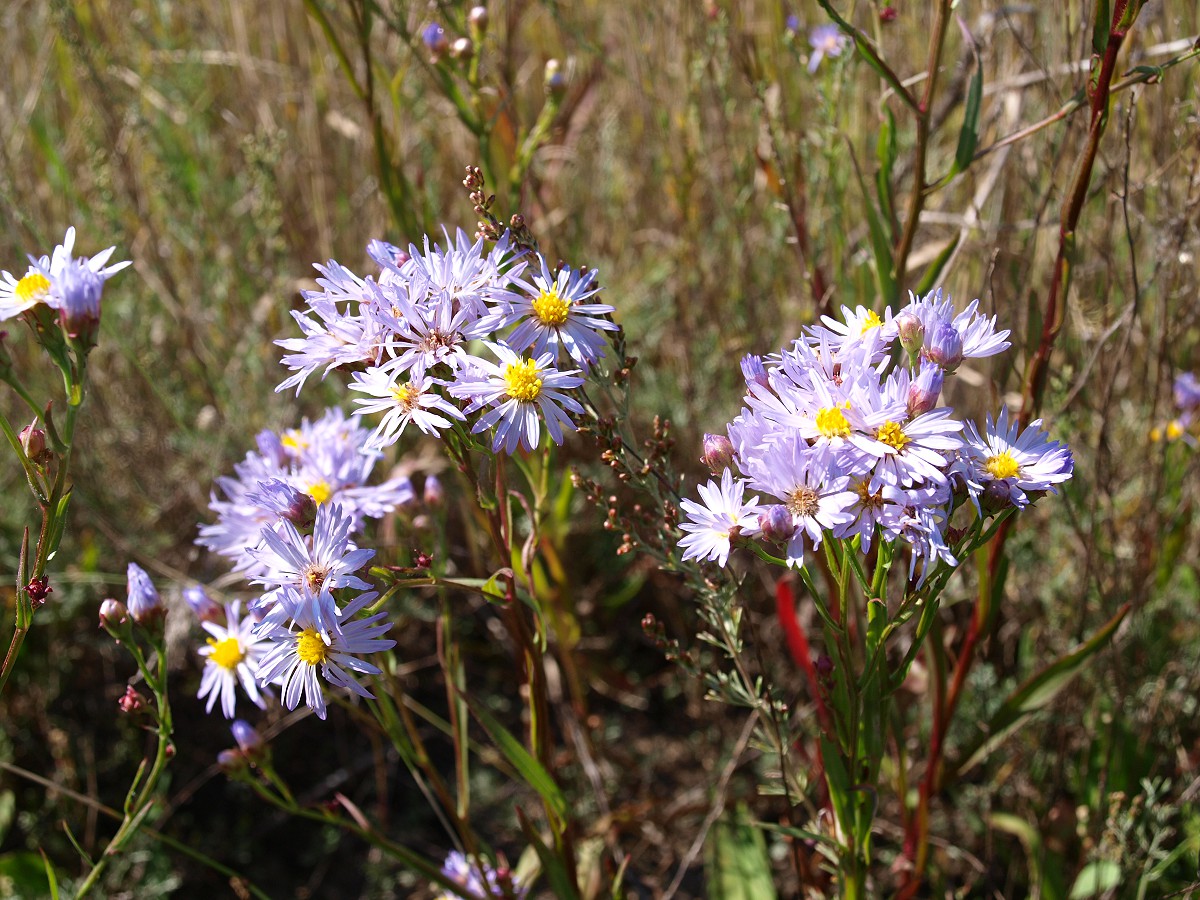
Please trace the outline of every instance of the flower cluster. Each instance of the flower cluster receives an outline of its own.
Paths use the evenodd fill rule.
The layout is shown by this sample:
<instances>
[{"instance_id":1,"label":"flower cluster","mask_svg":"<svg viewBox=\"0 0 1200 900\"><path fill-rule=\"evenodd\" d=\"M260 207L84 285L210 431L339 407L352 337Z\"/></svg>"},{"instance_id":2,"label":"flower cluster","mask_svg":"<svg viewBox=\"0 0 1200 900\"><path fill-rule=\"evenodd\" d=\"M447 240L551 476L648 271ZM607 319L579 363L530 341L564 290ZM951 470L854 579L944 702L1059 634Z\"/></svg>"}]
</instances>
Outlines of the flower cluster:
<instances>
[{"instance_id":1,"label":"flower cluster","mask_svg":"<svg viewBox=\"0 0 1200 900\"><path fill-rule=\"evenodd\" d=\"M104 284L108 278L130 265L129 260L107 265L115 249L111 246L92 257L74 257L75 228L69 227L62 242L49 256L29 257L30 264L25 274L18 278L6 271L0 272L0 321L24 314L35 324L44 313L48 321L56 317L65 335L89 345L93 342L100 315L101 298Z\"/></svg>"},{"instance_id":2,"label":"flower cluster","mask_svg":"<svg viewBox=\"0 0 1200 900\"><path fill-rule=\"evenodd\" d=\"M444 250L426 238L422 249L410 244L408 251L374 240L367 251L379 268L375 276L361 277L333 260L318 268L320 290L303 292L306 309L292 313L304 336L277 341L287 352L282 362L292 373L276 390L300 389L312 373L340 368L352 370L350 389L364 396L355 399L361 413L382 414L365 447L378 451L396 442L410 424L430 436L468 424L472 433L489 432L492 451L533 450L539 445L543 426L556 444L574 426L568 414L584 412L571 393L605 353L604 332L618 329L609 317L615 307L590 301L599 290L594 271L578 271L565 266L553 271L539 254L533 264L515 250L508 233L488 251L482 239L472 244L460 229Z\"/></svg>"},{"instance_id":3,"label":"flower cluster","mask_svg":"<svg viewBox=\"0 0 1200 900\"><path fill-rule=\"evenodd\" d=\"M528 894L529 886L522 886L516 875L506 868L496 868L485 862L453 850L447 857L442 869L443 874L462 886L472 895L484 897L497 897L512 896L520 900ZM453 900L453 894L441 893L437 900Z\"/></svg>"},{"instance_id":4,"label":"flower cluster","mask_svg":"<svg viewBox=\"0 0 1200 900\"><path fill-rule=\"evenodd\" d=\"M910 578L920 564L922 582L938 560L957 564L946 537L950 513L968 496L980 513L1025 506L1036 495L1071 477L1073 462L1068 448L1050 440L1036 422L1022 432L1004 411L982 429L955 419L953 409L938 405L944 380L966 359L991 356L1008 348L1007 331L997 331L995 319L979 315L977 300L960 313L938 291L883 319L871 310L843 308L843 320L826 317L790 348L768 358L747 357L741 364L747 385L744 407L722 435L707 435L704 459L721 478L700 487L701 502L683 500L683 559L709 559L725 566L734 538L758 536L784 546L788 565L803 566L806 551L817 548L825 538L855 538L866 552L878 535L886 542L902 541L911 548Z\"/></svg>"},{"instance_id":5,"label":"flower cluster","mask_svg":"<svg viewBox=\"0 0 1200 900\"><path fill-rule=\"evenodd\" d=\"M266 685L277 684L286 707L294 708L302 701L324 719L326 708L321 681L370 697L353 674L379 674L379 668L357 657L394 647L394 641L384 639L386 612L358 618L379 597L358 574L375 553L352 542L366 518L379 518L414 499L408 477L395 477L373 487L368 482L380 453L363 451L369 432L335 408L316 421L283 433L263 432L258 437L258 452L252 452L235 468L236 476L217 479L221 499L214 493L210 503L218 521L200 528L199 544L232 560L234 569L263 590L244 617L237 602L226 606L224 612L199 589L184 592L210 637L200 652L206 661L200 692L211 710L218 697L226 718L235 716L235 691L239 683L251 701L263 707Z\"/></svg>"}]
</instances>

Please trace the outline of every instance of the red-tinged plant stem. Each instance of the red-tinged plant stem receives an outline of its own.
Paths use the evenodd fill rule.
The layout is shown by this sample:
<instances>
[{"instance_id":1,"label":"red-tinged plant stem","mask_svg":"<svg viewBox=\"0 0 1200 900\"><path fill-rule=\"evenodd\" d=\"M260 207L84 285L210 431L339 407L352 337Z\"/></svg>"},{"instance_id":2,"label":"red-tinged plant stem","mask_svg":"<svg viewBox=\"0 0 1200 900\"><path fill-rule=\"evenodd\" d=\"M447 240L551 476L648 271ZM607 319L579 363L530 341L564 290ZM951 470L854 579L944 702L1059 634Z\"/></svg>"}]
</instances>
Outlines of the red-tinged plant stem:
<instances>
[{"instance_id":1,"label":"red-tinged plant stem","mask_svg":"<svg viewBox=\"0 0 1200 900\"><path fill-rule=\"evenodd\" d=\"M912 249L926 192L925 167L931 121L931 109L943 47L950 16L951 0L936 0L934 10L934 21L930 40L928 62L923 95L916 108L917 126L913 156L914 181L904 226L893 256L893 267L897 296L904 286L908 258Z\"/></svg>"},{"instance_id":2,"label":"red-tinged plant stem","mask_svg":"<svg viewBox=\"0 0 1200 900\"><path fill-rule=\"evenodd\" d=\"M1077 163L1060 221L1060 242L1044 310L1041 337L1027 369L1018 421L1025 427L1041 409L1052 350L1063 324L1075 242L1075 233L1088 192L1096 155L1107 123L1107 110L1118 54L1140 8L1141 0L1117 0L1112 12L1108 39L1095 82L1089 86L1090 118L1087 140ZM960 693L973 664L979 639L990 629L991 586L998 575L1012 519L1004 521L989 546L985 578L981 582L973 619L957 658L952 682L944 701L936 703L929 758L917 805L906 836L904 855L914 863L907 882L897 897L903 900L914 897L920 885L927 855L928 833L928 807L933 794L941 788L940 779L946 734L957 706Z\"/></svg>"},{"instance_id":3,"label":"red-tinged plant stem","mask_svg":"<svg viewBox=\"0 0 1200 900\"><path fill-rule=\"evenodd\" d=\"M806 676L822 729L832 739L836 739L836 733L831 716L823 698L819 677L812 660L810 646L796 615L794 595L790 585L785 579L780 579L776 586L776 596L777 614L784 632L789 651L794 661Z\"/></svg>"}]
</instances>

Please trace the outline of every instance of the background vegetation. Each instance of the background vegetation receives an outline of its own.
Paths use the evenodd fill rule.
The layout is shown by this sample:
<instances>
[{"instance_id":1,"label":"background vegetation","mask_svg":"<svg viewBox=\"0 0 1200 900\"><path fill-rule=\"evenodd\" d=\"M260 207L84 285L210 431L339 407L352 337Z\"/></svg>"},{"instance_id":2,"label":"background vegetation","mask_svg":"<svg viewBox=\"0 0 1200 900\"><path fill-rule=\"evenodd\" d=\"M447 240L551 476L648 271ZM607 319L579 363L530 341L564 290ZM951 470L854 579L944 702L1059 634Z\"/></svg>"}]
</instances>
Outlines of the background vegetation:
<instances>
[{"instance_id":1,"label":"background vegetation","mask_svg":"<svg viewBox=\"0 0 1200 900\"><path fill-rule=\"evenodd\" d=\"M3 700L0 760L45 780L0 773L0 895L39 846L63 866L73 857L61 821L92 851L111 827L92 802L114 803L144 740L116 711L127 673L95 620L99 598L120 592L125 560L135 559L163 581L214 581L223 570L192 546L214 476L229 472L262 427L283 427L319 407L272 391L282 376L271 340L294 333L289 314L316 261L332 258L362 270L369 238L405 243L444 224L473 231L474 215L460 183L464 165L490 161L501 208L521 210L549 256L597 268L634 354L636 416L670 418L680 464L699 476L699 438L735 413L742 387L738 358L779 348L824 311L880 301L870 219L879 203L877 143L894 111L896 204L908 204L916 134L873 70L849 51L808 73L807 27L827 21L817 3L493 3L476 107L487 133L472 132L416 34L430 20L461 24L466 10L453 3L402 4L369 21L360 2L287 3L11 0L0 11L0 266L18 273L26 252L47 252L74 223L84 254L114 244L135 265L109 285L77 455L71 533L51 571L54 590ZM932 810L947 895L1063 897L1092 877L1095 896L1163 896L1190 886L1199 849L1200 631L1194 451L1182 441L1150 443L1149 430L1171 417L1170 378L1200 365L1200 93L1196 65L1184 63L1115 92L1077 235L1071 287L1042 407L1050 432L1075 451L1076 479L1014 533L1003 603L949 739L950 754L1017 683L1133 603L1110 651L1047 710L946 791ZM970 415L1019 399L1024 367L1039 338L1071 167L1086 137L1086 108L1007 144L1003 139L1062 111L1089 78L1092 4L961 4L949 32L933 108L926 169L932 183L953 163L973 72L982 72L978 159L926 198L903 289L943 262L940 283L962 302L976 297L1014 331L1014 352L961 376ZM650 612L687 648L697 627L677 582L627 554L581 501L568 537L573 654L591 691L587 720L607 798L594 821L630 855L631 895L717 896L699 848L721 809L754 802L755 751L731 758L743 720L710 702L641 630ZM179 758L157 828L245 872L273 896L405 896L419 889L345 837L268 816L210 765L229 733L192 700L199 671L185 610L176 615ZM340 789L399 832L436 848L439 834L382 749L311 720L277 722L276 760L318 800ZM112 870L109 896L225 894L221 877L147 839ZM898 4L894 20L866 1L837 7L868 33L902 80L923 73L931 19L921 4ZM1200 33L1200 12L1188 4L1154 3L1144 9L1120 56L1120 73L1180 57ZM0 569L11 574L29 508L18 468L0 471ZM560 59L567 89L546 139L514 182L506 177L545 102L544 64ZM765 666L788 667L765 583L748 600ZM471 677L503 688L505 659L488 641L488 612L475 608L468 619L479 640ZM416 685L431 664L432 628L415 609L399 637ZM19 327L4 340L21 367L41 365ZM941 629L950 645L967 624L966 603L947 610ZM881 843L900 842L898 811L880 811ZM503 783L493 786L497 831L512 820ZM396 464L426 472L430 456L417 446ZM596 454L578 437L567 452L589 467ZM781 894L797 889L777 858ZM905 703L928 702L918 677Z\"/></svg>"}]
</instances>

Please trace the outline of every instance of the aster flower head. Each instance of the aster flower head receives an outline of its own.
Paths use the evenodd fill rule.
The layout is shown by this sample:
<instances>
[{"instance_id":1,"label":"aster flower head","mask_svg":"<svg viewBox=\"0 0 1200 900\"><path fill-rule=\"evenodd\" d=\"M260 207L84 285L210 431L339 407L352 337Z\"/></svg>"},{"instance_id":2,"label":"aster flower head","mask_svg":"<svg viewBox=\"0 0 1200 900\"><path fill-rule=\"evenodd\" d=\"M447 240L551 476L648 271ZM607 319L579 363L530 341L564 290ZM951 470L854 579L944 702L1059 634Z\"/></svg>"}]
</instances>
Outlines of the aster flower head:
<instances>
[{"instance_id":1,"label":"aster flower head","mask_svg":"<svg viewBox=\"0 0 1200 900\"><path fill-rule=\"evenodd\" d=\"M148 574L137 563L129 562L127 569L127 596L126 607L135 621L143 625L149 625L166 614L159 594Z\"/></svg>"},{"instance_id":2,"label":"aster flower head","mask_svg":"<svg viewBox=\"0 0 1200 900\"><path fill-rule=\"evenodd\" d=\"M923 342L922 354L929 359L931 352L943 356L955 366L963 359L982 358L998 354L1010 347L1008 330L996 331L996 316L989 317L978 314L979 300L973 300L963 311L956 314L952 301L940 288L922 298L910 294L910 303L897 315L902 316L913 315L919 319L923 327ZM947 325L954 329L954 337L940 327Z\"/></svg>"},{"instance_id":3,"label":"aster flower head","mask_svg":"<svg viewBox=\"0 0 1200 900\"><path fill-rule=\"evenodd\" d=\"M545 258L539 255L540 270L528 280L514 279L514 283L527 293L507 302L499 313L495 327L500 328L519 323L505 342L515 350L540 355L548 351L564 350L571 359L584 369L591 369L605 354L605 341L600 332L618 330L618 326L604 317L616 311L614 306L606 304L585 302L599 292L595 270L582 271L563 266L555 273L551 272Z\"/></svg>"},{"instance_id":4,"label":"aster flower head","mask_svg":"<svg viewBox=\"0 0 1200 900\"><path fill-rule=\"evenodd\" d=\"M808 70L810 74L815 72L822 60L826 57L836 57L840 56L848 42L848 38L837 25L832 23L817 26L809 31L809 42L813 51L809 58Z\"/></svg>"},{"instance_id":5,"label":"aster flower head","mask_svg":"<svg viewBox=\"0 0 1200 900\"><path fill-rule=\"evenodd\" d=\"M76 233L74 227L68 227L62 244L56 247L50 256L29 257L31 265L24 276L18 280L6 271L0 277L0 320L11 317L42 304L58 311L64 330L69 336L89 341L93 338L99 319L103 285L109 278L130 265L129 260L107 265L116 247L110 247L91 257L73 257Z\"/></svg>"},{"instance_id":6,"label":"aster flower head","mask_svg":"<svg viewBox=\"0 0 1200 900\"><path fill-rule=\"evenodd\" d=\"M259 562L258 574L251 580L270 588L287 586L295 589L304 602L309 618L327 644L338 625L334 607L326 598L330 591L341 588L367 590L371 585L354 575L375 555L375 550L354 548L349 539L352 521L335 502L319 507L311 537L302 536L290 522L282 521L274 528L262 528L260 547L249 551ZM287 617L295 617L296 611L288 610Z\"/></svg>"},{"instance_id":7,"label":"aster flower head","mask_svg":"<svg viewBox=\"0 0 1200 900\"><path fill-rule=\"evenodd\" d=\"M210 636L199 652L206 662L197 698L208 698L206 712L211 713L216 701L220 698L222 712L228 720L234 717L236 710L236 688L240 686L250 701L261 708L265 708L265 701L256 679L260 661L267 648L266 643L254 635L255 623L253 616L240 617L240 600L225 606L225 626L211 621L202 622L203 627Z\"/></svg>"},{"instance_id":8,"label":"aster flower head","mask_svg":"<svg viewBox=\"0 0 1200 900\"><path fill-rule=\"evenodd\" d=\"M1192 372L1184 372L1176 376L1173 385L1173 394L1176 405L1181 412L1190 419L1191 415L1200 407L1200 382Z\"/></svg>"},{"instance_id":9,"label":"aster flower head","mask_svg":"<svg viewBox=\"0 0 1200 900\"><path fill-rule=\"evenodd\" d=\"M446 294L453 312L466 308L471 317L478 318L488 314L492 305L516 299L516 295L509 289L509 282L524 269L525 263L513 257L513 244L507 231L487 253L482 237L471 243L463 230L457 229L453 241L445 231L446 250L425 237L423 249L410 245L408 251L410 259L400 267L400 272L408 278L419 277L427 284L430 296Z\"/></svg>"},{"instance_id":10,"label":"aster flower head","mask_svg":"<svg viewBox=\"0 0 1200 900\"><path fill-rule=\"evenodd\" d=\"M682 557L684 561L691 559L714 560L722 567L726 565L731 548L731 541L743 532L754 532L758 525L758 496L743 500L747 481L740 479L735 480L731 471L727 468L722 474L720 482L712 481L697 486L702 502L698 503L689 499L682 500L680 505L688 519L679 526L685 534L678 544L685 551Z\"/></svg>"},{"instance_id":11,"label":"aster flower head","mask_svg":"<svg viewBox=\"0 0 1200 900\"><path fill-rule=\"evenodd\" d=\"M458 851L452 851L447 857L442 869L442 873L463 887L472 895L488 898L511 896L521 900L527 896L530 887L522 885L516 875L505 867L494 867L488 862L475 857L469 857ZM439 894L436 900L456 900L450 893Z\"/></svg>"},{"instance_id":12,"label":"aster flower head","mask_svg":"<svg viewBox=\"0 0 1200 900\"><path fill-rule=\"evenodd\" d=\"M379 598L377 592L365 592L340 610L340 622L328 644L322 637L309 605L294 596L286 603L297 611L291 623L273 623L259 635L272 645L259 666L259 684L279 683L283 705L292 710L302 701L322 719L326 717L326 704L322 681L366 698L374 697L357 679L355 675L378 675L381 671L378 667L359 658L363 654L385 651L395 646L395 641L381 637L391 626L384 611L359 620L354 617ZM293 594L297 589L287 586L283 592Z\"/></svg>"},{"instance_id":13,"label":"aster flower head","mask_svg":"<svg viewBox=\"0 0 1200 900\"><path fill-rule=\"evenodd\" d=\"M384 413L383 418L365 444L364 449L369 451L382 449L396 442L410 422L427 435L437 436L441 430L451 427L454 420L465 420L463 413L436 390L445 383L422 374L403 380L384 369L373 368L364 373L355 373L349 388L367 395L363 398L355 398L360 413Z\"/></svg>"},{"instance_id":14,"label":"aster flower head","mask_svg":"<svg viewBox=\"0 0 1200 900\"><path fill-rule=\"evenodd\" d=\"M805 546L818 547L826 531L835 532L848 525L854 518L847 510L856 502L856 495L846 488L850 479L833 461L832 457L796 435L790 435L768 446L745 462L750 487L776 498L791 515L794 529L787 548L787 561L790 566L803 566Z\"/></svg>"},{"instance_id":15,"label":"aster flower head","mask_svg":"<svg viewBox=\"0 0 1200 900\"><path fill-rule=\"evenodd\" d=\"M576 430L565 410L582 414L583 408L575 399L564 392L580 386L584 380L576 370L561 371L555 368L553 354L546 352L534 358L526 358L503 344L487 342L486 346L500 359L498 364L474 357L470 368L459 373L459 379L448 388L452 396L469 400L468 413L486 407L490 407L473 426L474 434L494 428L492 451L503 449L510 454L521 448L532 451L539 445L542 421L555 444L562 444L564 430Z\"/></svg>"},{"instance_id":16,"label":"aster flower head","mask_svg":"<svg viewBox=\"0 0 1200 900\"><path fill-rule=\"evenodd\" d=\"M1069 447L1054 441L1040 428L1041 420L1036 420L1022 431L1016 421L1010 422L1007 409L1002 409L995 422L988 415L982 435L971 421L966 423L966 437L960 456L960 463L977 506L979 494L993 482L993 491L1006 491L1011 504L1019 509L1026 507L1030 501L1027 492L1057 491L1055 486L1069 479L1073 473L1073 460Z\"/></svg>"}]
</instances>

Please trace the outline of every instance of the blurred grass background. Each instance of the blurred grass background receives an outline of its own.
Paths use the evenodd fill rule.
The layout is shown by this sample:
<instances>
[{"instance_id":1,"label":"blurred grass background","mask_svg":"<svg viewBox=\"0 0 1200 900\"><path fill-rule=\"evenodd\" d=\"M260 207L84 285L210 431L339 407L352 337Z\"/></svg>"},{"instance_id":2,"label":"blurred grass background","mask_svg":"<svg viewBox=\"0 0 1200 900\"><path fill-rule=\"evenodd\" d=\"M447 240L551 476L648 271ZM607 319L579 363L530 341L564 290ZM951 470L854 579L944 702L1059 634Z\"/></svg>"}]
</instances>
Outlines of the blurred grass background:
<instances>
[{"instance_id":1,"label":"blurred grass background","mask_svg":"<svg viewBox=\"0 0 1200 900\"><path fill-rule=\"evenodd\" d=\"M76 467L71 534L52 570L54 588L4 701L0 755L67 788L111 803L140 741L114 714L124 675L93 620L98 599L121 590L125 559L138 559L159 578L212 580L221 571L191 545L213 481L246 453L256 432L319 410L320 389L296 399L272 393L282 374L272 340L294 333L289 313L318 260L366 270L365 242L377 237L403 244L442 224L474 229L460 179L480 153L422 55L380 23L359 46L350 4L9 0L0 11L0 266L20 275L25 252L47 253L73 223L85 255L114 243L134 267L109 284ZM1064 896L1082 867L1123 874L1114 892L1138 897L1139 883L1185 887L1200 847L1197 704L1200 687L1195 472L1188 447L1148 442L1148 429L1170 417L1170 377L1200 364L1200 93L1194 64L1116 95L1080 229L1070 299L1044 409L1050 431L1076 452L1076 479L1016 532L1004 609L959 724L977 721L1036 665L1068 649L1129 601L1135 608L1111 652L1026 733L1010 740L936 810L942 869L969 896ZM561 59L568 77L562 112L516 196L497 184L501 208L523 211L548 255L597 268L636 356L636 411L674 421L680 460L698 475L699 434L719 428L738 408L740 355L774 351L823 311L876 301L865 204L854 166L872 183L881 118L879 79L849 53L806 72L806 27L823 21L817 3L567 2L495 3L481 67L497 108L492 152L503 161L515 131L538 116L545 61ZM908 287L955 237L960 241L941 282L961 303L976 297L1014 331L1014 351L960 376L949 399L978 417L1018 390L1056 249L1062 193L1085 133L1085 111L982 158L925 204ZM689 760L702 787L715 765L722 713L700 704L639 630L649 609L689 640L688 602L670 581L626 566L619 578L650 580L654 590L625 591L603 556L613 542L582 518L575 539L594 547L572 579L593 602L579 612L585 660L624 648L592 677L636 700L611 707L611 745L620 743L620 722L663 756L614 791L643 857L632 864L648 897L669 881L706 808L651 822L649 773ZM945 172L954 154L975 39L983 69L981 148L1059 110L1088 77L1091 3L963 5L944 58L928 171ZM235 809L230 858L279 896L379 896L391 873L318 869L327 837L272 831L283 847L302 840L308 857L264 863L249 844L255 804L229 800L204 767L228 739L220 721L200 721L180 734L181 761L173 790L196 791L167 829L212 847L222 804ZM2 851L47 847L60 862L70 859L59 818L92 848L104 826L75 801L3 774ZM1197 37L1200 13L1189 4L1152 3L1143 12L1122 55L1122 69L1164 63ZM921 4L899 4L896 20L882 23L874 3L845 4L903 78L923 69L930 22ZM137 896L189 890L210 875L148 843L114 879L147 878ZM33 516L17 466L0 471L0 569L11 574L22 528ZM369 53L376 91L371 107L355 94L312 10L318 8L345 46ZM391 10L414 32L431 20L461 21L465 6L397 3ZM897 103L897 197L908 195L912 132ZM24 371L42 367L26 335L11 322L6 343ZM402 176L405 222L386 198L379 173ZM179 695L193 693L198 667L180 653ZM673 708L670 740L639 710ZM334 738L331 760L345 767L358 751ZM952 607L943 624L948 636L966 622ZM388 139L382 171L373 116ZM360 51L349 62L360 80L368 71ZM0 397L7 416L23 415L10 396ZM952 590L970 596L967 571ZM789 38L787 14L804 26Z\"/></svg>"}]
</instances>

